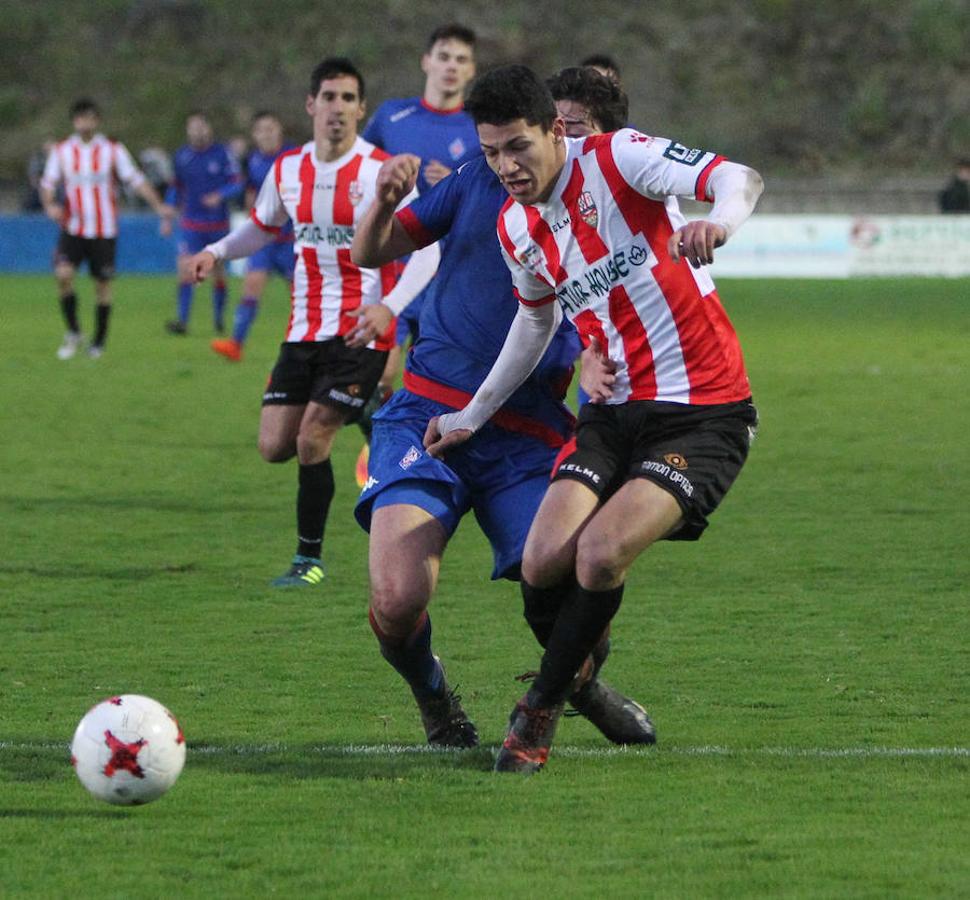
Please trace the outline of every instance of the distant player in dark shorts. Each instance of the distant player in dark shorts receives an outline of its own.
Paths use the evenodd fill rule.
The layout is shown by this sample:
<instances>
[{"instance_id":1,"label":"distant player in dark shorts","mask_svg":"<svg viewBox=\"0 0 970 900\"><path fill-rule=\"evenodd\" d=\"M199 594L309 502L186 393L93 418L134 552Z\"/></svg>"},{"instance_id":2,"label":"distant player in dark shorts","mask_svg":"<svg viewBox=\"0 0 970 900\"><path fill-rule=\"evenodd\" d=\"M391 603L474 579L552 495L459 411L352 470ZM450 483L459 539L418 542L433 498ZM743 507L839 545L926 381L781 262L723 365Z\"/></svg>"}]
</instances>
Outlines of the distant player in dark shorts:
<instances>
[{"instance_id":1,"label":"distant player in dark shorts","mask_svg":"<svg viewBox=\"0 0 970 900\"><path fill-rule=\"evenodd\" d=\"M70 112L75 133L53 147L47 159L40 187L41 200L46 214L62 228L52 260L60 294L61 309L68 330L57 353L58 358L64 360L74 357L84 344L77 315L77 299L74 289L74 278L79 267L86 261L95 286L97 299L95 327L87 352L91 358L99 358L104 352L112 303L110 283L115 273L116 238L118 225L116 184L120 181L138 194L162 217L162 233L168 233L175 210L163 203L155 190L136 166L124 145L99 133L100 113L94 101L83 99L75 102Z\"/></svg>"},{"instance_id":2,"label":"distant player in dark shorts","mask_svg":"<svg viewBox=\"0 0 970 900\"><path fill-rule=\"evenodd\" d=\"M520 304L499 359L471 401L462 410L431 421L425 441L428 452L438 457L469 439L531 371L565 313L587 344L596 343L615 364L613 383L598 399L604 408L586 405L578 427L576 450L562 457L528 535L522 562L522 589L528 616L545 621L547 639L537 679L515 707L495 770L528 774L544 767L565 700L619 607L627 571L639 554L658 539L698 537L743 463L757 422L739 343L704 265L750 214L763 188L760 175L719 155L627 129L570 140L548 89L526 66L510 66L488 72L473 85L466 106L476 122L485 158L510 195L496 226ZM677 207L678 195L715 203L707 218L688 223Z\"/></svg>"},{"instance_id":3,"label":"distant player in dark shorts","mask_svg":"<svg viewBox=\"0 0 970 900\"><path fill-rule=\"evenodd\" d=\"M289 569L272 583L280 587L313 587L323 581L322 544L335 486L330 451L339 428L360 416L382 373L391 336L377 333L363 312L384 302L405 304L426 283L434 268L414 279L427 255L415 254L395 285L396 269L362 268L351 263L349 245L356 226L374 200L376 176L387 155L358 136L357 128L365 113L364 79L349 59L329 58L320 63L312 73L305 107L313 123L313 140L278 156L266 176L247 221L190 259L194 279L203 280L220 260L248 257L275 241L285 223L293 222L295 267L291 288L291 311L284 343L263 397L258 446L265 461L279 463L296 457L299 464L297 500L297 548Z\"/></svg>"}]
</instances>

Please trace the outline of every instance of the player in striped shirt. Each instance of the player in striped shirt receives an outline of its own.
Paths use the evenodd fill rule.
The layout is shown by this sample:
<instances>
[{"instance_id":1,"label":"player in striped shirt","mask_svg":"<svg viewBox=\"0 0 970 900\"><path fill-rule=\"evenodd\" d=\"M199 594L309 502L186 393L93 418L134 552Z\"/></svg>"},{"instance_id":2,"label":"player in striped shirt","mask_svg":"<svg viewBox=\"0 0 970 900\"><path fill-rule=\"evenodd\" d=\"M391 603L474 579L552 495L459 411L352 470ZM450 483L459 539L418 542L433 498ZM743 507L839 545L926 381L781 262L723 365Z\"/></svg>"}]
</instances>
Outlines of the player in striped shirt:
<instances>
[{"instance_id":1,"label":"player in striped shirt","mask_svg":"<svg viewBox=\"0 0 970 900\"><path fill-rule=\"evenodd\" d=\"M121 181L143 198L162 219L163 234L168 231L174 211L165 204L135 164L125 146L99 133L100 111L91 99L81 99L72 104L71 115L74 133L53 148L47 159L40 186L41 199L46 214L61 227L54 262L62 313L68 329L57 353L59 359L71 359L84 344L78 320L74 279L78 266L86 260L95 285L97 303L94 336L86 351L91 358L99 358L104 350L112 304L111 283L114 272L118 227L117 182ZM57 202L57 187L63 185L64 203Z\"/></svg>"},{"instance_id":2,"label":"player in striped shirt","mask_svg":"<svg viewBox=\"0 0 970 900\"><path fill-rule=\"evenodd\" d=\"M466 105L476 121L484 155L510 195L498 219L498 232L520 307L495 366L464 410L432 419L424 443L437 456L471 437L533 369L565 313L586 338L594 336L617 364L614 383L603 402L583 406L574 445L562 454L527 539L522 566L524 602L559 609L535 682L515 708L495 769L531 773L545 765L556 725L572 683L620 605L626 572L636 557L658 539L696 540L742 467L757 421L739 344L706 270L715 252L749 216L763 188L759 174L718 155L630 130L570 140L547 87L525 66L511 66L492 71L475 83ZM708 218L687 223L676 204L677 195L714 202Z\"/></svg>"},{"instance_id":3,"label":"player in striped shirt","mask_svg":"<svg viewBox=\"0 0 970 900\"><path fill-rule=\"evenodd\" d=\"M313 140L278 157L262 185L248 221L192 258L190 265L196 279L203 280L221 260L248 257L270 243L289 220L293 223L295 268L291 292L291 313L282 347L264 394L259 433L259 452L268 462L284 462L296 456L299 464L297 506L298 549L288 571L273 582L278 586L311 586L323 580L322 543L334 486L330 454L333 441L341 426L357 419L383 371L391 334L378 334L366 311L382 303L398 311L427 283L438 261L437 247L413 255L398 281L398 268L390 265L375 269L357 267L350 260L350 245L358 222L374 199L377 174L387 155L358 136L357 129L365 111L364 80L348 59L329 58L318 65L312 74L305 108L313 123Z\"/></svg>"}]
</instances>

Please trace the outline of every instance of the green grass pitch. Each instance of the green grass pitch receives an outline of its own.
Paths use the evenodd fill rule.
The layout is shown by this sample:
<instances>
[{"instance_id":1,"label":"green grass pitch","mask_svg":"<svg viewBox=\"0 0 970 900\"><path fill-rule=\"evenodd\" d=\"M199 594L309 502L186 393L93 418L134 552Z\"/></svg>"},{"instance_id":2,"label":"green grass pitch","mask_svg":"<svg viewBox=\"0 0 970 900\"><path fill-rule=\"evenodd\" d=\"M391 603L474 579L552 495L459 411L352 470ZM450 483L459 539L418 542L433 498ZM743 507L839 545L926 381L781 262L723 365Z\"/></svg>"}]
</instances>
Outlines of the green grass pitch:
<instances>
[{"instance_id":1,"label":"green grass pitch","mask_svg":"<svg viewBox=\"0 0 970 900\"><path fill-rule=\"evenodd\" d=\"M970 895L970 452L970 285L966 280L723 281L721 293L742 339L763 423L749 462L700 544L653 547L635 566L616 624L607 678L645 703L658 725L655 749L616 751L580 718L562 721L548 769L532 779L493 775L488 766L520 687L513 677L538 662L513 584L489 582L490 554L472 519L462 525L446 557L433 613L436 646L484 738L479 752L427 752L408 691L379 656L367 623L366 537L351 519L358 432L342 432L334 457L338 488L326 542L328 578L318 591L278 592L267 586L293 553L295 471L261 462L255 449L259 400L288 311L283 287L273 285L243 364L230 365L212 354L208 287L199 292L188 338L162 334L175 300L172 279L121 277L108 351L100 361L55 359L61 329L51 278L3 276L0 315L0 895L46 897L384 896L389 897L953 897ZM78 719L98 698L135 691L157 698L178 714L190 746L185 771L169 795L146 807L119 811L86 795L68 764L68 744ZM79 287L84 324L93 318L90 281Z\"/></svg>"}]
</instances>

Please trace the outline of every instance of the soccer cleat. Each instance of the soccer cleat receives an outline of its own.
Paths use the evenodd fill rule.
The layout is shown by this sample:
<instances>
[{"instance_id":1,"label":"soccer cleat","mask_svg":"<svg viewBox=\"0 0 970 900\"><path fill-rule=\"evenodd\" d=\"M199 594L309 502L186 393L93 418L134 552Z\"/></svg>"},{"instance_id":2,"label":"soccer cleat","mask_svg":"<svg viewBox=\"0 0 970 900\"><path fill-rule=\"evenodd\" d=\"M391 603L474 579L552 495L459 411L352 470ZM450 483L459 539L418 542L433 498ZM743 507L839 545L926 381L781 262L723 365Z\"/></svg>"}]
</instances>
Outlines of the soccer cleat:
<instances>
[{"instance_id":1,"label":"soccer cleat","mask_svg":"<svg viewBox=\"0 0 970 900\"><path fill-rule=\"evenodd\" d=\"M165 330L172 335L178 335L182 336L187 335L188 331L186 323L182 322L179 320L172 320L165 323Z\"/></svg>"},{"instance_id":2,"label":"soccer cleat","mask_svg":"<svg viewBox=\"0 0 970 900\"><path fill-rule=\"evenodd\" d=\"M624 696L596 676L569 697L569 702L577 712L591 722L607 739L616 744L623 745L656 743L656 732L653 724L643 707L635 701Z\"/></svg>"},{"instance_id":3,"label":"soccer cleat","mask_svg":"<svg viewBox=\"0 0 970 900\"><path fill-rule=\"evenodd\" d=\"M524 697L517 704L511 715L509 727L504 742L497 755L494 767L495 772L515 772L528 775L539 771L546 764L555 730L563 710L563 703L548 707L536 707L528 706Z\"/></svg>"},{"instance_id":4,"label":"soccer cleat","mask_svg":"<svg viewBox=\"0 0 970 900\"><path fill-rule=\"evenodd\" d=\"M215 339L211 341L210 346L213 351L230 361L235 362L239 362L242 358L242 346L238 341L231 339Z\"/></svg>"},{"instance_id":5,"label":"soccer cleat","mask_svg":"<svg viewBox=\"0 0 970 900\"><path fill-rule=\"evenodd\" d=\"M325 576L320 559L304 556L298 554L294 558L289 570L284 574L274 579L271 584L276 587L312 587L321 583Z\"/></svg>"},{"instance_id":6,"label":"soccer cleat","mask_svg":"<svg viewBox=\"0 0 970 900\"><path fill-rule=\"evenodd\" d=\"M355 479L358 487L363 489L368 479L369 445L365 443L362 448L357 458L355 466Z\"/></svg>"},{"instance_id":7,"label":"soccer cleat","mask_svg":"<svg viewBox=\"0 0 970 900\"><path fill-rule=\"evenodd\" d=\"M83 336L79 333L68 331L65 335L62 343L57 351L57 358L61 360L67 360L73 358L82 347L84 341Z\"/></svg>"},{"instance_id":8,"label":"soccer cleat","mask_svg":"<svg viewBox=\"0 0 970 900\"><path fill-rule=\"evenodd\" d=\"M461 706L459 695L445 683L442 695L415 695L428 743L434 746L464 748L475 748L479 742L477 730Z\"/></svg>"},{"instance_id":9,"label":"soccer cleat","mask_svg":"<svg viewBox=\"0 0 970 900\"><path fill-rule=\"evenodd\" d=\"M104 353L104 347L98 344L93 344L88 347L87 352L88 357L92 359L100 359Z\"/></svg>"}]
</instances>

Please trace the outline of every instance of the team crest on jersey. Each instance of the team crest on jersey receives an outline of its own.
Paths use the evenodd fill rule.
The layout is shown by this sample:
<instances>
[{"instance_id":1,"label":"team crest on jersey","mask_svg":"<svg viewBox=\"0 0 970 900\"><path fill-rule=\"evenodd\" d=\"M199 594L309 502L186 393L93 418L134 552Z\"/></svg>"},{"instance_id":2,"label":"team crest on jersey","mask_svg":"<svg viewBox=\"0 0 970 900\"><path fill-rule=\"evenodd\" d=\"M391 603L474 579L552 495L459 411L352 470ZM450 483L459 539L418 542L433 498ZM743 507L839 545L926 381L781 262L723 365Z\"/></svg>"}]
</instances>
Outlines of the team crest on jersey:
<instances>
[{"instance_id":1,"label":"team crest on jersey","mask_svg":"<svg viewBox=\"0 0 970 900\"><path fill-rule=\"evenodd\" d=\"M541 270L542 262L542 252L538 245L533 242L518 253L518 261L531 272L536 273Z\"/></svg>"},{"instance_id":2,"label":"team crest on jersey","mask_svg":"<svg viewBox=\"0 0 970 900\"><path fill-rule=\"evenodd\" d=\"M456 160L465 154L466 150L466 147L460 137L456 137L450 144L448 149L452 159Z\"/></svg>"},{"instance_id":3,"label":"team crest on jersey","mask_svg":"<svg viewBox=\"0 0 970 900\"><path fill-rule=\"evenodd\" d=\"M596 228L598 223L598 211L592 195L589 191L583 191L578 198L578 210L583 221L592 228Z\"/></svg>"},{"instance_id":4,"label":"team crest on jersey","mask_svg":"<svg viewBox=\"0 0 970 900\"><path fill-rule=\"evenodd\" d=\"M364 196L364 187L361 181L357 180L353 180L349 186L348 191L350 203L354 206L358 205L362 200Z\"/></svg>"}]
</instances>

